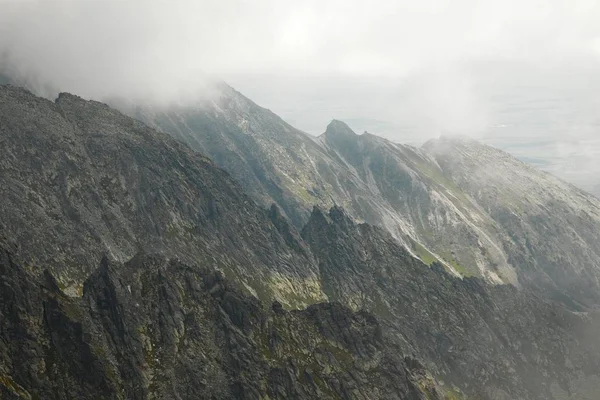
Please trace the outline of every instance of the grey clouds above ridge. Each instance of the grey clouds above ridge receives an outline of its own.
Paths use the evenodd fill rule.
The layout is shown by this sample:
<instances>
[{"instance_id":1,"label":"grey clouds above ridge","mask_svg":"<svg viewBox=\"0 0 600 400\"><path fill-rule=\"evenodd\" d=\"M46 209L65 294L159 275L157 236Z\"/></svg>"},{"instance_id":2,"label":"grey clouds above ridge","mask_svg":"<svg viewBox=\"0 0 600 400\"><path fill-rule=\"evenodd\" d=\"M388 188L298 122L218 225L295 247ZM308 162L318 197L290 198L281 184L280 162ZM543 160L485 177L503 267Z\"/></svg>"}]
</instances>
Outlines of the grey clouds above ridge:
<instances>
[{"instance_id":1,"label":"grey clouds above ridge","mask_svg":"<svg viewBox=\"0 0 600 400\"><path fill-rule=\"evenodd\" d=\"M481 60L516 60L522 62L557 66L600 61L600 4L590 0L567 1L560 0L490 1L461 0L457 1L320 1L310 0L302 2L267 0L173 1L143 0L0 0L0 48L19 68L38 75L60 87L94 97L117 92L142 92L151 85L158 94L170 95L180 88L188 88L205 75L224 77L243 74L274 74L290 79L305 76L343 76L353 78L403 78L423 69L449 71L464 63Z\"/></svg>"}]
</instances>

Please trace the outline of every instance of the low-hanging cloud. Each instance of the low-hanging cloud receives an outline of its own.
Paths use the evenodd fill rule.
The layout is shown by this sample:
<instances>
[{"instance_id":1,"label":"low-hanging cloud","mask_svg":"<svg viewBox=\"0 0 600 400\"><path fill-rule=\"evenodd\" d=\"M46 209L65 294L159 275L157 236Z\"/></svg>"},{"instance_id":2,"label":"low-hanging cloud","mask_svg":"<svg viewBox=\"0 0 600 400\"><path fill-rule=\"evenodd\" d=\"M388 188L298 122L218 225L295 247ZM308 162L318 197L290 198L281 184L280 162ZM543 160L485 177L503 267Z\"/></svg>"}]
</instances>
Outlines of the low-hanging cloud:
<instances>
[{"instance_id":1,"label":"low-hanging cloud","mask_svg":"<svg viewBox=\"0 0 600 400\"><path fill-rule=\"evenodd\" d=\"M501 2L468 0L394 1L390 0L356 1L207 0L203 1L191 0L0 0L0 51L5 63L22 74L37 77L62 89L77 92L90 97L148 92L168 96L201 83L208 76L220 76L258 74L296 76L404 77L419 70L480 59L521 59L541 63L563 63L598 55L600 7L594 0L567 1L563 0L509 0Z\"/></svg>"}]
</instances>

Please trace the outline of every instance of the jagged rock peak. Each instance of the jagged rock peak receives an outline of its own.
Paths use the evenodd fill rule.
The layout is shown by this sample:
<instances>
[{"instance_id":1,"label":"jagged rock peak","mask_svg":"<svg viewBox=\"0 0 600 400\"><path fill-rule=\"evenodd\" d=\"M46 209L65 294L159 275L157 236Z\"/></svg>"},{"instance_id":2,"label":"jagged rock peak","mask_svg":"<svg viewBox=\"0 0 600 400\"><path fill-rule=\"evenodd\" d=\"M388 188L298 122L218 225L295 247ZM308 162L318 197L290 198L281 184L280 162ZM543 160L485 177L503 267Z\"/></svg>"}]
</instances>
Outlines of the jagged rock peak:
<instances>
[{"instance_id":1,"label":"jagged rock peak","mask_svg":"<svg viewBox=\"0 0 600 400\"><path fill-rule=\"evenodd\" d=\"M66 92L60 92L56 100L56 102L59 102L65 100L71 100L86 101L80 96L76 95Z\"/></svg>"},{"instance_id":2,"label":"jagged rock peak","mask_svg":"<svg viewBox=\"0 0 600 400\"><path fill-rule=\"evenodd\" d=\"M354 221L350 215L340 206L336 205L330 208L328 212L324 212L320 207L315 205L313 208L311 216L304 229L307 230L312 228L310 227L319 227L318 229L328 225L335 225L345 229L354 225Z\"/></svg>"},{"instance_id":3,"label":"jagged rock peak","mask_svg":"<svg viewBox=\"0 0 600 400\"><path fill-rule=\"evenodd\" d=\"M295 230L288 222L277 205L273 202L268 212L269 218L288 246L296 251L301 253L307 257L309 252L308 250Z\"/></svg>"},{"instance_id":4,"label":"jagged rock peak","mask_svg":"<svg viewBox=\"0 0 600 400\"><path fill-rule=\"evenodd\" d=\"M345 122L339 120L333 119L328 125L324 134L326 136L330 135L345 136L353 137L358 136Z\"/></svg>"},{"instance_id":5,"label":"jagged rock peak","mask_svg":"<svg viewBox=\"0 0 600 400\"><path fill-rule=\"evenodd\" d=\"M311 217L310 219L317 218L324 218L326 217L324 212L323 211L320 206L316 205L314 205L312 210Z\"/></svg>"},{"instance_id":6,"label":"jagged rock peak","mask_svg":"<svg viewBox=\"0 0 600 400\"><path fill-rule=\"evenodd\" d=\"M98 101L92 100L88 100L80 96L76 95L66 92L61 92L56 99L55 103L60 106L71 106L88 107L95 106L106 109L110 109L110 106L104 103ZM112 110L115 112L118 110Z\"/></svg>"},{"instance_id":7,"label":"jagged rock peak","mask_svg":"<svg viewBox=\"0 0 600 400\"><path fill-rule=\"evenodd\" d=\"M335 204L329 211L329 218L334 222L339 225L346 226L353 223L352 219L346 211L341 207Z\"/></svg>"},{"instance_id":8,"label":"jagged rock peak","mask_svg":"<svg viewBox=\"0 0 600 400\"><path fill-rule=\"evenodd\" d=\"M353 164L360 164L363 157L363 154L361 150L360 136L355 133L346 123L338 120L332 120L330 124L328 125L325 133L320 138L326 145L326 146L335 151L340 155Z\"/></svg>"}]
</instances>

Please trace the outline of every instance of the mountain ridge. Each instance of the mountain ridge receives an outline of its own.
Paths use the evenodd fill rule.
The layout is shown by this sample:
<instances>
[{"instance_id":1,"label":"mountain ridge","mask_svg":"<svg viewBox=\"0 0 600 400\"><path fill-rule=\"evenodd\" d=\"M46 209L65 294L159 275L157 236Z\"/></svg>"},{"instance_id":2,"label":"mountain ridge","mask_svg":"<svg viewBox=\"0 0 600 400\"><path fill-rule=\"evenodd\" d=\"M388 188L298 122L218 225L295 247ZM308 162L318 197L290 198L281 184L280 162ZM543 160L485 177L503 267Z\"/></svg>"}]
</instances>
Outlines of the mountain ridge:
<instances>
[{"instance_id":1,"label":"mountain ridge","mask_svg":"<svg viewBox=\"0 0 600 400\"><path fill-rule=\"evenodd\" d=\"M394 143L370 134L357 135L343 122L335 120L327 133L315 138L293 128L270 111L258 106L227 85L221 84L221 100L209 99L193 107L178 105L176 109L147 108L143 105L129 105L128 111L150 125L169 133L201 153L215 160L217 164L232 174L258 203L267 208L274 202L299 231L308 219L313 203L325 208L335 205L343 206L354 219L385 227L413 254L428 263L440 260L452 274L482 276L491 283L532 284L551 296L560 297L576 309L583 309L599 301L598 296L585 294L595 290L586 283L600 286L596 272L595 254L593 226L599 225L597 214L586 209L597 207L598 199L592 198L579 211L561 207L559 213L596 215L582 240L587 244L579 249L583 257L567 249L573 242L573 236L563 236L554 249L547 247L549 256L563 259L564 273L559 272L557 262L552 262L555 277L547 276L542 266L549 263L545 255L533 252L518 241L533 240L525 236L514 240L500 221L503 217L489 215L490 208L474 200L477 196L466 187L459 187L440 154L433 155L431 140L420 149ZM563 197L580 191L555 179L547 179L554 194ZM581 281L570 283L565 298L556 282L562 276L572 281L574 276ZM515 164L513 159L509 164L537 179L539 172L522 163ZM487 163L505 163L507 155L498 151ZM536 224L526 230L534 238L540 235ZM187 129L184 137L173 133L176 127ZM335 129L345 132L342 140L335 140ZM531 200L520 199L523 208L530 207ZM510 192L510 182L504 182L503 192ZM473 157L462 150L457 156ZM517 200L522 193L512 190ZM552 212L545 212L543 218L549 218ZM449 142L464 139L441 139Z\"/></svg>"},{"instance_id":2,"label":"mountain ridge","mask_svg":"<svg viewBox=\"0 0 600 400\"><path fill-rule=\"evenodd\" d=\"M217 164L231 173L263 207L275 202L298 230L302 229L314 204L326 209L336 205L342 206L354 219L385 227L413 254L428 263L439 261L452 273L463 276L481 276L491 283L508 283L519 286L528 285L556 298L561 297L575 309L584 309L600 303L598 273L596 237L591 226L600 229L600 218L593 217L584 235L562 235L554 248L546 247L547 256L531 250L519 243L528 240L539 241L543 231L542 225L527 220L527 237L514 237L506 224L476 197L476 192L454 180L459 178L447 170L451 165L443 160L442 155L434 152L430 143L419 148L394 143L370 134L356 135L343 121L333 120L324 133L316 138L296 129L253 103L238 92L228 89L214 103L180 109L146 109L140 105L136 117L167 134L186 126L186 137L182 139L196 150L216 160ZM525 164L505 161L511 156L499 152L484 161L501 173L503 166L509 165L534 180L543 176ZM588 206L578 203L579 210L563 207L557 208L549 202L539 218L552 218L552 213L565 214L572 218L579 213L595 215L592 210L600 205L598 199L590 198ZM545 178L543 182L549 185L547 191L561 198L580 191L557 180ZM510 188L511 182L504 180L498 190L512 193L523 209L531 207L525 193ZM543 269L547 257L563 258L563 273L559 273L556 264L554 276L547 276ZM560 277L572 275L579 278L563 291L557 282ZM217 125L195 129L189 121L209 120ZM456 157L476 157L479 148L473 148L469 154L463 148ZM585 257L570 250L579 240L586 245L578 245ZM221 117L217 118L213 107L217 107ZM585 265L585 274L580 271L580 265ZM539 211L537 205L530 212ZM587 285L591 278L593 288Z\"/></svg>"}]
</instances>

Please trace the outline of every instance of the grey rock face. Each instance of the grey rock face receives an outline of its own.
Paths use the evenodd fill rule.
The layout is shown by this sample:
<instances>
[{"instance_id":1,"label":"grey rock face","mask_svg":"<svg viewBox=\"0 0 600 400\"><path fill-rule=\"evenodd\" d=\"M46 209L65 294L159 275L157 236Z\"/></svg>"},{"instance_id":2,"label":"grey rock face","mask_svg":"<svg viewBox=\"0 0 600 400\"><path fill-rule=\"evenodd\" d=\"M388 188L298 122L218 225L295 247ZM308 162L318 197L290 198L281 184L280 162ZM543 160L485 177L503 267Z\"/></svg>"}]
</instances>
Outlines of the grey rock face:
<instances>
[{"instance_id":1,"label":"grey rock face","mask_svg":"<svg viewBox=\"0 0 600 400\"><path fill-rule=\"evenodd\" d=\"M445 382L457 385L476 399L592 399L600 381L600 354L596 339L599 319L595 314L574 314L559 303L548 302L537 296L508 285L490 286L475 278L459 279L450 275L437 263L429 267L413 257L383 229L364 224L357 225L339 208L334 208L326 214L316 207L302 234L318 259L324 289L331 300L339 301L356 309L370 310L385 322L386 332L397 341L407 354L418 354L428 368Z\"/></svg>"},{"instance_id":2,"label":"grey rock face","mask_svg":"<svg viewBox=\"0 0 600 400\"><path fill-rule=\"evenodd\" d=\"M7 399L101 399L259 399L263 398L280 399L443 399L433 380L418 362L400 357L398 349L383 340L379 323L368 313L354 313L338 304L319 304L298 312L288 312L274 306L271 311L265 310L255 298L246 296L231 287L221 274L159 256L139 255L124 265L111 264L105 259L85 283L82 298L71 298L64 295L49 273L39 278L29 274L17 263L10 251L0 251L0 340L0 395Z\"/></svg>"},{"instance_id":3,"label":"grey rock face","mask_svg":"<svg viewBox=\"0 0 600 400\"><path fill-rule=\"evenodd\" d=\"M583 309L597 306L600 298L600 203L597 198L546 173L529 166L498 150L468 139L442 139L428 142L425 146L435 157L447 176L482 207L500 229L500 243L511 264L518 268L521 282L542 292L547 296L561 301L576 309Z\"/></svg>"},{"instance_id":4,"label":"grey rock face","mask_svg":"<svg viewBox=\"0 0 600 400\"><path fill-rule=\"evenodd\" d=\"M166 254L220 269L227 274L251 285L264 298L279 297L285 304L293 296L296 305L309 304L324 298L319 288L314 261L299 243L289 246L294 237L286 233L286 221L274 224L266 211L258 207L225 172L215 167L212 162L166 135L159 133L105 105L62 93L55 103L39 98L24 90L10 86L0 86L0 230L10 232L12 240L28 250L21 255L28 269L39 272L41 266L49 268L62 284L81 290L80 285L105 254L117 261L126 261L141 250L162 251Z\"/></svg>"}]
</instances>

